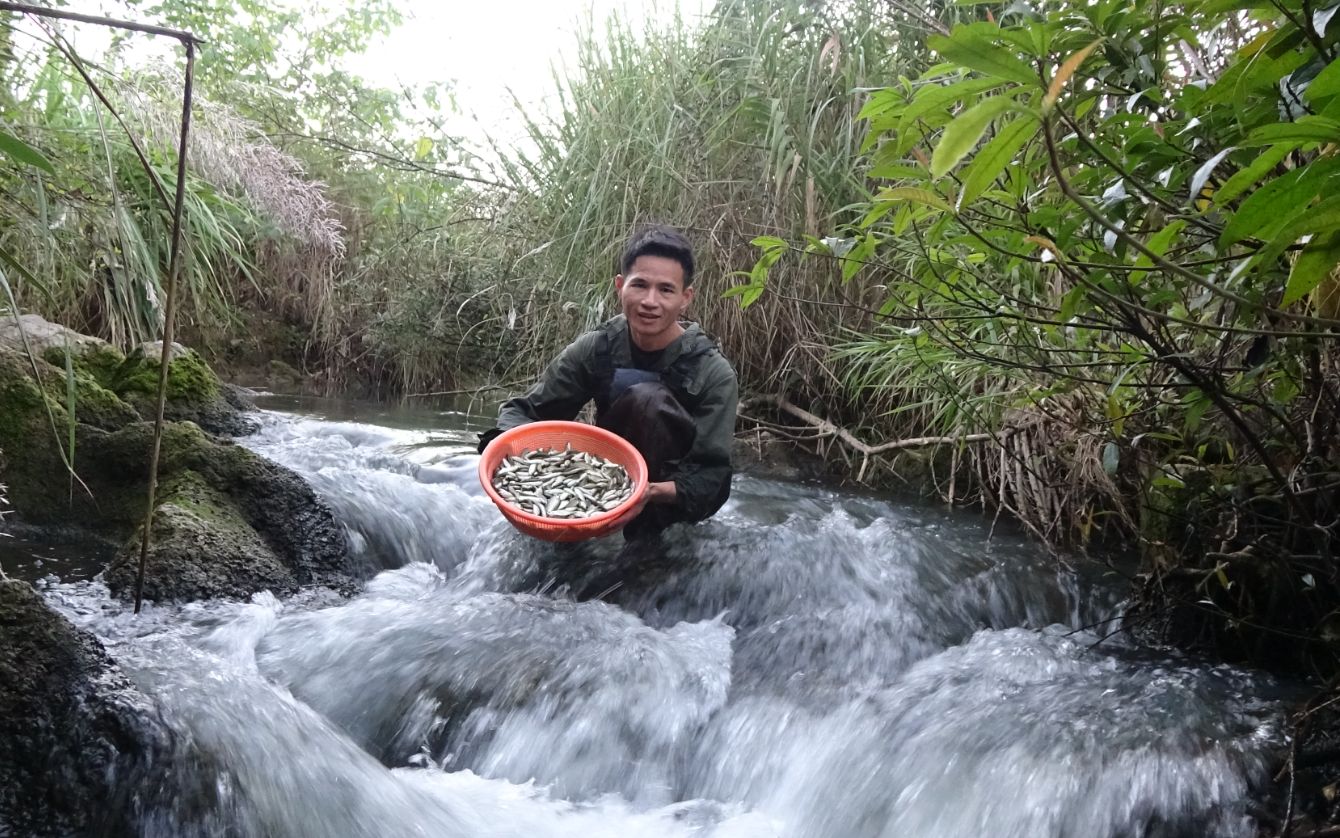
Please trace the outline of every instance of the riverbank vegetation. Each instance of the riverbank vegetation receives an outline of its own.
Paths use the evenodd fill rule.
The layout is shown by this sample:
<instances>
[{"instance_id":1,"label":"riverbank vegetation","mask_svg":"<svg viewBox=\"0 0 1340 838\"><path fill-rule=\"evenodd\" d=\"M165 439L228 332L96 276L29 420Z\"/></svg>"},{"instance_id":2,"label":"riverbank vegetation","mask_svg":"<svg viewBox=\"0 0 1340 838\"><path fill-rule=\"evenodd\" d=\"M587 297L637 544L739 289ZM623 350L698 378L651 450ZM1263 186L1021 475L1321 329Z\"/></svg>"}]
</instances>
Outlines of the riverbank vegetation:
<instances>
[{"instance_id":1,"label":"riverbank vegetation","mask_svg":"<svg viewBox=\"0 0 1340 838\"><path fill-rule=\"evenodd\" d=\"M622 235L642 219L681 224L700 247L703 273L695 311L736 363L748 393L741 423L824 451L851 479L902 486L1013 518L1049 545L1137 544L1144 559L1137 626L1227 656L1332 677L1340 663L1340 579L1333 554L1340 501L1337 194L1340 99L1337 6L1300 1L1099 2L1079 7L721 0L704 20L659 22L640 32L616 21L588 32L555 110L525 112L526 141L476 155L446 130L449 88L381 91L340 70L340 60L398 21L393 4L366 4L356 13L297 16L247 3L243 11L128 2L129 12L203 36L187 202L182 325L211 360L226 365L282 358L315 386L400 396L524 382L572 335L613 313L609 281ZM116 47L94 63L77 57L57 26L0 18L0 265L21 306L127 348L159 332L170 217L136 157L138 145L163 184L173 185L177 70L142 68Z\"/></svg>"}]
</instances>

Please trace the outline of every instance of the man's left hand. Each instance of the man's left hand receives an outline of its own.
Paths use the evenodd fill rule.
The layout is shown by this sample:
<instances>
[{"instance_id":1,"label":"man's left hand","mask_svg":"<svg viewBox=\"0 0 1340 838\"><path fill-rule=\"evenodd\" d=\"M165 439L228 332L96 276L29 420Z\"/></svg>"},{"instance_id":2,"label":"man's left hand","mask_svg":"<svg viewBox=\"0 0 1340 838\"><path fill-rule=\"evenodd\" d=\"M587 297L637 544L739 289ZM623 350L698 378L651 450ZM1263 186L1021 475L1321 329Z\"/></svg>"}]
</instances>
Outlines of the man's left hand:
<instances>
[{"instance_id":1,"label":"man's left hand","mask_svg":"<svg viewBox=\"0 0 1340 838\"><path fill-rule=\"evenodd\" d=\"M615 525L615 529L621 529L631 522L641 514L649 503L673 503L678 496L674 481L665 481L650 483L646 492L638 503L619 518Z\"/></svg>"}]
</instances>

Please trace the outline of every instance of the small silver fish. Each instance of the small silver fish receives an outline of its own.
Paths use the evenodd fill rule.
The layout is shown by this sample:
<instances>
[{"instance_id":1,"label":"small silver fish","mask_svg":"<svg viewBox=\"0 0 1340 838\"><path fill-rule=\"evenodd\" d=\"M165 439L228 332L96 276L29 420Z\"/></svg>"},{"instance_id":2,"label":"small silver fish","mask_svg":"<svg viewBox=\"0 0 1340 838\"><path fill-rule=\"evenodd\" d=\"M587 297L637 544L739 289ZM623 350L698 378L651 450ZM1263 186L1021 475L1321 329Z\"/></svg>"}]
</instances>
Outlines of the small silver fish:
<instances>
[{"instance_id":1,"label":"small silver fish","mask_svg":"<svg viewBox=\"0 0 1340 838\"><path fill-rule=\"evenodd\" d=\"M579 519L612 510L631 497L633 486L631 478L622 466L587 452L575 451L569 446L564 450L538 449L505 458L495 471L492 478L495 489L504 500L527 512L545 517Z\"/></svg>"}]
</instances>

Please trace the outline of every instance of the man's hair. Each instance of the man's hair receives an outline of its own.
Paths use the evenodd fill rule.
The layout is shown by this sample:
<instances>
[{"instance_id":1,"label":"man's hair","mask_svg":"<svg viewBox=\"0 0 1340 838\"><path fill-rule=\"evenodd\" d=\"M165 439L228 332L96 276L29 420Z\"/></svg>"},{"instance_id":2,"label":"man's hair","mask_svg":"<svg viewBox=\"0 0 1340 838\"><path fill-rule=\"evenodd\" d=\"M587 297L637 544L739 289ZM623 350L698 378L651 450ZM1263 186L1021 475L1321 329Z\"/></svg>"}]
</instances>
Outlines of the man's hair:
<instances>
[{"instance_id":1,"label":"man's hair","mask_svg":"<svg viewBox=\"0 0 1340 838\"><path fill-rule=\"evenodd\" d=\"M678 230L667 225L655 224L637 229L629 239L625 247L620 264L620 274L628 274L637 258L646 255L657 256L672 259L680 263L684 271L684 287L689 287L693 280L695 268L692 246L686 237Z\"/></svg>"}]
</instances>

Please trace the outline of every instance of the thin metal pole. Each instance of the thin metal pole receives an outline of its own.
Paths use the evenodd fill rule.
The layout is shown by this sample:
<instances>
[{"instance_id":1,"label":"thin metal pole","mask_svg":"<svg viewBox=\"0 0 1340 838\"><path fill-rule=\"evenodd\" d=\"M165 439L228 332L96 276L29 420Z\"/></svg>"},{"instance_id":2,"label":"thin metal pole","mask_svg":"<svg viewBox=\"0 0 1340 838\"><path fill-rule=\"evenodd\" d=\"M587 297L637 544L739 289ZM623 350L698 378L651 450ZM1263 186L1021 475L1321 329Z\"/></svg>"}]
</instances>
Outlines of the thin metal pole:
<instances>
[{"instance_id":1,"label":"thin metal pole","mask_svg":"<svg viewBox=\"0 0 1340 838\"><path fill-rule=\"evenodd\" d=\"M108 26L157 35L172 37L187 45L203 43L200 39L188 32L150 25L136 23L107 17L85 15L44 7L11 2L0 0L0 11L9 11L40 16Z\"/></svg>"},{"instance_id":2,"label":"thin metal pole","mask_svg":"<svg viewBox=\"0 0 1340 838\"><path fill-rule=\"evenodd\" d=\"M155 420L149 468L147 508L143 528L136 582L134 612L140 613L152 522L154 515L159 461L166 395L173 342L177 283L181 260L180 245L186 176L188 137L190 123L194 56L194 40L185 40L186 64L176 186L168 274L168 282Z\"/></svg>"}]
</instances>

